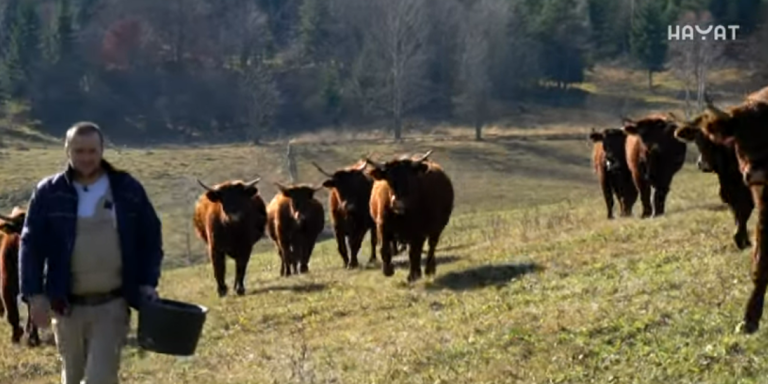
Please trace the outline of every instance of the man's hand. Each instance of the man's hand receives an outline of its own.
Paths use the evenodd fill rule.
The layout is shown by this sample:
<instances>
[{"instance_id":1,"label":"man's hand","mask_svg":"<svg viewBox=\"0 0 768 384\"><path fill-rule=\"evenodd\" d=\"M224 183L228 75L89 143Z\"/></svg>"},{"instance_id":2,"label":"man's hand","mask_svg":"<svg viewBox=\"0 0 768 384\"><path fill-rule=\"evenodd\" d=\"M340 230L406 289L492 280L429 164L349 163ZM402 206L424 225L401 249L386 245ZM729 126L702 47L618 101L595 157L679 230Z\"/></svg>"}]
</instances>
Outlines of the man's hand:
<instances>
[{"instance_id":1,"label":"man's hand","mask_svg":"<svg viewBox=\"0 0 768 384\"><path fill-rule=\"evenodd\" d=\"M46 296L42 295L32 296L29 301L30 309L30 314L32 321L37 327L45 329L49 327L51 322L51 308L50 303Z\"/></svg>"},{"instance_id":2,"label":"man's hand","mask_svg":"<svg viewBox=\"0 0 768 384\"><path fill-rule=\"evenodd\" d=\"M139 287L140 292L143 299L149 301L153 301L158 299L159 297L155 288L150 286L144 285Z\"/></svg>"}]
</instances>

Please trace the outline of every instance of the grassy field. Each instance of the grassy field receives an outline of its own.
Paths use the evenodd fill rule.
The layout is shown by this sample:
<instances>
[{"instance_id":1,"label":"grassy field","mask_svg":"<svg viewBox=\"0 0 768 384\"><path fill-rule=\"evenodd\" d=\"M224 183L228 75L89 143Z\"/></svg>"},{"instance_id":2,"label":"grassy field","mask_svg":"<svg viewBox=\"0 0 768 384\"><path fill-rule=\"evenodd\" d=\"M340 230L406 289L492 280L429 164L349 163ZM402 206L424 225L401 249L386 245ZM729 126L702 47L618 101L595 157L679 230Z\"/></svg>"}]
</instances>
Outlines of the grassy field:
<instances>
[{"instance_id":1,"label":"grassy field","mask_svg":"<svg viewBox=\"0 0 768 384\"><path fill-rule=\"evenodd\" d=\"M116 165L133 171L145 184L163 219L167 259L160 289L161 295L211 307L196 357L180 358L145 353L133 346L126 348L122 376L125 383L533 383L763 383L768 372L765 329L752 336L735 334L751 285L748 278L749 251L737 251L731 241L734 222L717 198L717 179L694 170L695 148L689 147L689 162L673 182L666 218L639 220L640 205L635 206L635 218L606 221L604 204L589 163L590 149L585 125L553 130L573 136L521 136L498 129L498 137L479 143L451 138L411 138L397 145L384 140L364 140L343 145L313 138L296 142L300 179L308 183L323 180L308 162L313 159L328 169L349 164L372 151L375 157L434 149L433 159L441 163L454 181L457 208L439 246L437 276L411 285L405 284L407 262L403 254L396 276L386 279L378 268L344 271L333 240L323 240L313 253L309 275L280 278L278 256L269 240L260 240L253 254L246 281L247 296L218 299L210 266L206 263L202 243L190 233L192 206L200 190L193 177L212 183L231 178L263 177L262 194L268 201L275 193L270 181L285 181L282 145L110 150L107 155ZM24 203L35 181L63 166L63 149L38 147L0 150L0 210ZM52 345L36 349L8 345L9 328L4 323L0 328L0 383L52 383L58 381L59 365ZM234 269L229 263L227 280L231 287ZM366 242L361 259L366 260L370 250ZM328 193L320 192L318 196L325 204Z\"/></svg>"}]
</instances>

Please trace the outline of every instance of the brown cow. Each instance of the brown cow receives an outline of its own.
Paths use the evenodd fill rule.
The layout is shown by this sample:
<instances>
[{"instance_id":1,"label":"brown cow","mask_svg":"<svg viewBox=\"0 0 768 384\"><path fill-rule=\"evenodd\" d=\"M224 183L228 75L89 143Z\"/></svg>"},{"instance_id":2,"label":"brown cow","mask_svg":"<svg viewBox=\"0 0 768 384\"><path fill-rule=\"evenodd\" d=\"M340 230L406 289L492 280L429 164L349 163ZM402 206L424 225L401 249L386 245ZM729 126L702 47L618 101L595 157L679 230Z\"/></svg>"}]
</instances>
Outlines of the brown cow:
<instances>
[{"instance_id":1,"label":"brown cow","mask_svg":"<svg viewBox=\"0 0 768 384\"><path fill-rule=\"evenodd\" d=\"M621 216L626 217L632 215L632 208L637 199L638 193L633 181L631 173L628 166L625 147L627 136L621 129L609 128L599 132L593 129L589 136L593 143L593 166L599 180L606 204L608 219L613 219L614 193L619 201Z\"/></svg>"},{"instance_id":2,"label":"brown cow","mask_svg":"<svg viewBox=\"0 0 768 384\"><path fill-rule=\"evenodd\" d=\"M236 269L234 285L237 295L245 295L244 278L254 244L264 235L267 214L265 204L256 185L261 180L258 178L247 183L240 180L227 181L211 187L198 180L197 181L206 191L198 198L193 218L193 222L197 235L207 244L209 257L211 261L219 297L227 296L228 288L225 283L226 267L226 254L235 260Z\"/></svg>"},{"instance_id":3,"label":"brown cow","mask_svg":"<svg viewBox=\"0 0 768 384\"><path fill-rule=\"evenodd\" d=\"M753 288L745 310L744 318L737 329L745 333L753 333L758 330L764 306L764 299L768 282L768 249L765 244L768 240L768 182L768 132L765 128L768 123L768 86L748 96L743 103L724 111L714 106L707 96L707 108L704 114L698 121L698 126L707 138L716 143L734 147L743 180L750 188L753 200L758 212L758 220L752 256L752 274Z\"/></svg>"},{"instance_id":4,"label":"brown cow","mask_svg":"<svg viewBox=\"0 0 768 384\"><path fill-rule=\"evenodd\" d=\"M0 244L0 291L2 295L0 302L0 315L5 312L12 331L11 343L19 343L25 331L21 328L20 313L18 306L19 286L19 278L18 257L20 237L26 213L21 207L15 207L10 216L0 215L0 230L4 235ZM35 346L40 344L38 329L31 320L31 316L29 312L29 306L27 306L28 312L26 324L26 332L28 336L28 345Z\"/></svg>"},{"instance_id":5,"label":"brown cow","mask_svg":"<svg viewBox=\"0 0 768 384\"><path fill-rule=\"evenodd\" d=\"M685 161L687 146L675 138L674 133L677 127L673 119L667 116L652 115L642 119L634 121L625 118L623 129L628 135L626 144L627 162L643 205L642 218L662 216L665 212L665 204L674 175L681 169ZM651 206L651 192L653 188L653 203Z\"/></svg>"},{"instance_id":6,"label":"brown cow","mask_svg":"<svg viewBox=\"0 0 768 384\"><path fill-rule=\"evenodd\" d=\"M733 236L733 240L738 249L745 249L751 246L747 225L750 216L754 208L754 204L749 187L744 182L739 167L737 158L733 147L713 142L706 137L698 126L704 116L700 116L689 124L681 123L674 136L685 142L693 142L697 147L700 153L697 163L698 170L705 173L713 173L717 175L720 187L719 194L722 201L728 205L734 217L737 227Z\"/></svg>"},{"instance_id":7,"label":"brown cow","mask_svg":"<svg viewBox=\"0 0 768 384\"><path fill-rule=\"evenodd\" d=\"M392 263L392 245L395 239L399 239L408 244L410 271L407 281L414 282L422 277L421 256L425 241L429 242L425 275L434 275L436 271L435 250L443 230L448 223L453 210L454 192L451 180L437 163L428 160L431 150L419 158L405 157L391 160L381 164L367 158L366 162L374 167L368 173L375 179L370 202L370 212L377 225L377 233L382 245L380 250L383 274L388 277L394 275L394 267Z\"/></svg>"},{"instance_id":8,"label":"brown cow","mask_svg":"<svg viewBox=\"0 0 768 384\"><path fill-rule=\"evenodd\" d=\"M365 171L367 164L363 159L357 163L351 166L339 169L332 173L326 171L316 163L312 162L313 166L329 179L323 182L323 186L329 190L329 215L334 230L338 251L342 258L345 268L356 268L359 264L357 256L361 247L365 234L370 230L371 255L368 263L375 263L377 239L374 221L370 215L368 206L373 185L373 180ZM398 252L402 250L403 244L394 245Z\"/></svg>"},{"instance_id":9,"label":"brown cow","mask_svg":"<svg viewBox=\"0 0 768 384\"><path fill-rule=\"evenodd\" d=\"M313 197L315 192L323 188L304 184L285 186L279 183L275 182L278 192L267 207L267 231L277 248L281 261L280 275L287 277L292 274L307 273L309 261L317 239L324 227L324 209L321 203Z\"/></svg>"}]
</instances>

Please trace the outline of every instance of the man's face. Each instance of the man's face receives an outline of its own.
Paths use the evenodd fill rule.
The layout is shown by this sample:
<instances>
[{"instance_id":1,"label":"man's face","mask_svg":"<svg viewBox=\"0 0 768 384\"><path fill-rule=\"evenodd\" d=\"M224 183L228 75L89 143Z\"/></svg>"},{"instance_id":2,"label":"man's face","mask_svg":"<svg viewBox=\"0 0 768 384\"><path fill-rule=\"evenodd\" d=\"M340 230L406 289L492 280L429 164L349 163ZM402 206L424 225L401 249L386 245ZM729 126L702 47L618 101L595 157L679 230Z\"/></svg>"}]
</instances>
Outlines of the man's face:
<instances>
[{"instance_id":1,"label":"man's face","mask_svg":"<svg viewBox=\"0 0 768 384\"><path fill-rule=\"evenodd\" d=\"M67 153L69 160L76 171L85 176L92 175L98 168L102 159L103 148L98 133L91 133L83 135L77 135L72 138Z\"/></svg>"}]
</instances>

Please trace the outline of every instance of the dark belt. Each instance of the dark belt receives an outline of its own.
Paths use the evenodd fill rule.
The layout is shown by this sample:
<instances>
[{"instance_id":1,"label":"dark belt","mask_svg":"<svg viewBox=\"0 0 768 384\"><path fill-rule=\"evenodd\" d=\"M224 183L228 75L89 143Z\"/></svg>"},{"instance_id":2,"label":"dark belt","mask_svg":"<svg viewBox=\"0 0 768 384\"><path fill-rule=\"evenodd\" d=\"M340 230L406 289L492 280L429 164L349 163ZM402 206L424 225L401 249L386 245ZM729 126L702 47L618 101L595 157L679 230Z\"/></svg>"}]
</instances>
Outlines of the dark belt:
<instances>
[{"instance_id":1,"label":"dark belt","mask_svg":"<svg viewBox=\"0 0 768 384\"><path fill-rule=\"evenodd\" d=\"M93 306L100 305L121 297L121 289L116 289L106 293L101 293L82 295L71 295L68 300L70 304L77 305Z\"/></svg>"}]
</instances>

